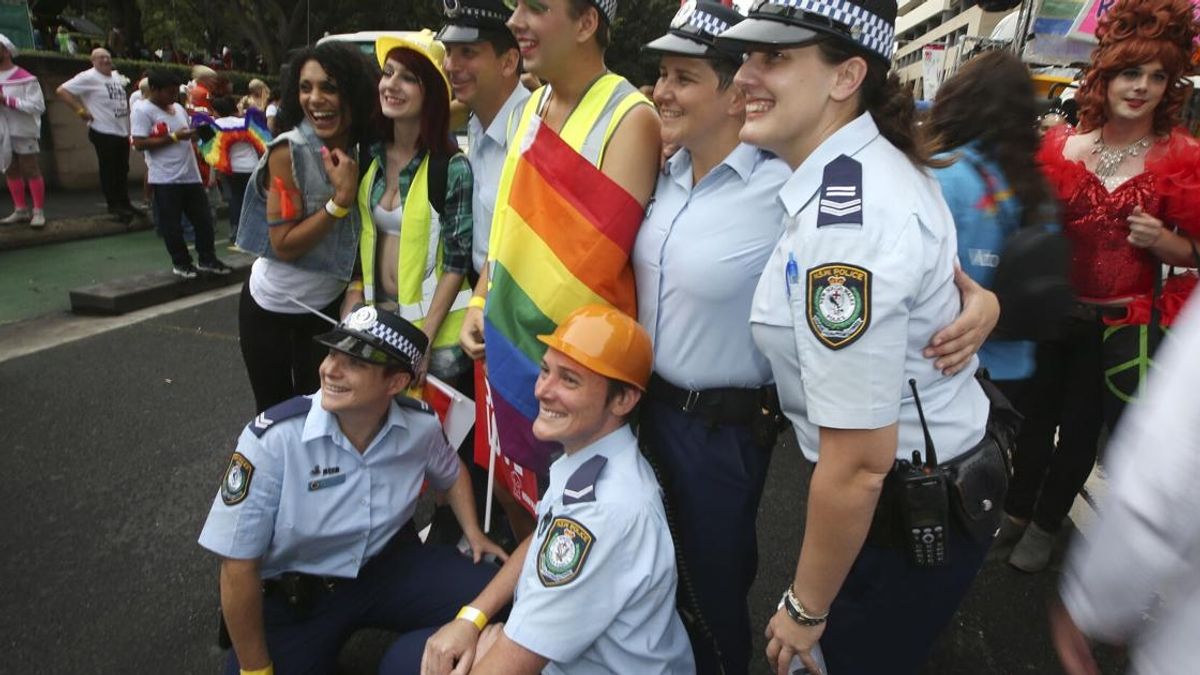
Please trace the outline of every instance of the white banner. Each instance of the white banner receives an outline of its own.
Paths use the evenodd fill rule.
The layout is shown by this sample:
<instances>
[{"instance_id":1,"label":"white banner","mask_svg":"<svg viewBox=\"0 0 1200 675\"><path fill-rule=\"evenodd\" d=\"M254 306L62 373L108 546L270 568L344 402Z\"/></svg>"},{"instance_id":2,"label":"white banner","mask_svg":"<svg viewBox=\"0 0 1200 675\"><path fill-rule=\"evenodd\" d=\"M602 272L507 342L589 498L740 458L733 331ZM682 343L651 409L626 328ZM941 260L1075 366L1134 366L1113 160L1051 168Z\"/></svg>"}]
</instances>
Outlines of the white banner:
<instances>
[{"instance_id":1,"label":"white banner","mask_svg":"<svg viewBox=\"0 0 1200 675\"><path fill-rule=\"evenodd\" d=\"M933 100L942 80L945 57L945 46L940 44L931 44L923 47L922 55L923 99L929 101Z\"/></svg>"}]
</instances>

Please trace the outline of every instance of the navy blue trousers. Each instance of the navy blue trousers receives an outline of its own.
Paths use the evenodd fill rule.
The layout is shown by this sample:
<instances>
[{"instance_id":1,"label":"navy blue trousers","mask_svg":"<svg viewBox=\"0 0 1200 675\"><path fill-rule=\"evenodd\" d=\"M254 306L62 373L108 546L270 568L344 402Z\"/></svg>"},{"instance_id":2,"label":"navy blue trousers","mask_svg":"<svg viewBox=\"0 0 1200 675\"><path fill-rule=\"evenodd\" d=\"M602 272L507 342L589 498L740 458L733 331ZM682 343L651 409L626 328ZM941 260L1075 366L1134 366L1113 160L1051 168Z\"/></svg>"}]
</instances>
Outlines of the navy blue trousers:
<instances>
[{"instance_id":1,"label":"navy blue trousers","mask_svg":"<svg viewBox=\"0 0 1200 675\"><path fill-rule=\"evenodd\" d=\"M654 455L677 517L678 542L695 590L696 602L718 645L726 675L742 675L748 672L752 637L747 597L757 571L756 519L772 449L756 443L748 425L714 425L661 402L646 399L639 433ZM696 649L698 675L718 672L717 665L702 658L706 650Z\"/></svg>"},{"instance_id":2,"label":"navy blue trousers","mask_svg":"<svg viewBox=\"0 0 1200 675\"><path fill-rule=\"evenodd\" d=\"M949 537L946 566L920 569L909 562L904 550L865 545L831 606L827 627L820 642L829 672L839 675L915 674L926 659L933 642L950 620L982 565L991 541L975 542L955 522Z\"/></svg>"},{"instance_id":3,"label":"navy blue trousers","mask_svg":"<svg viewBox=\"0 0 1200 675\"><path fill-rule=\"evenodd\" d=\"M338 651L358 628L378 628L405 634L418 630L426 634L454 618L460 608L475 598L496 573L496 567L484 562L476 565L449 546L427 546L414 544L387 550L365 567L358 578L340 584L330 591L318 591L313 609L301 616L293 612L279 595L264 597L264 619L268 648L277 675L326 674L335 672ZM419 673L421 651L417 651L404 663L397 663L394 673ZM230 650L225 669L226 675L238 675L239 669L235 651Z\"/></svg>"}]
</instances>

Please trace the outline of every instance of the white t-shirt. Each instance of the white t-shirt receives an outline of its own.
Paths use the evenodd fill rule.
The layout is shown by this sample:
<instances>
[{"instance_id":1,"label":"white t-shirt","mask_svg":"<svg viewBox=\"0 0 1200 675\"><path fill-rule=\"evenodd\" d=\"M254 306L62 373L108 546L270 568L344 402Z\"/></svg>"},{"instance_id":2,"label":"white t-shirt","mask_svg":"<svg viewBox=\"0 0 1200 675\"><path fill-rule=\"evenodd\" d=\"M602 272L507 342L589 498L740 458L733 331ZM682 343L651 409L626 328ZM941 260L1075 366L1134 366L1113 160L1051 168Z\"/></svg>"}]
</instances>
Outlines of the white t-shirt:
<instances>
[{"instance_id":1,"label":"white t-shirt","mask_svg":"<svg viewBox=\"0 0 1200 675\"><path fill-rule=\"evenodd\" d=\"M257 166L260 157L254 147L249 142L238 142L230 146L229 154L232 171L236 173L251 173ZM222 129L242 129L244 126L242 118L232 116L215 119L216 125Z\"/></svg>"},{"instance_id":2,"label":"white t-shirt","mask_svg":"<svg viewBox=\"0 0 1200 675\"><path fill-rule=\"evenodd\" d=\"M264 114L268 120L277 116L278 108L276 104L270 103L272 104L268 104Z\"/></svg>"},{"instance_id":3,"label":"white t-shirt","mask_svg":"<svg viewBox=\"0 0 1200 675\"><path fill-rule=\"evenodd\" d=\"M127 95L120 79L114 73L107 76L101 75L94 67L78 74L63 84L63 88L80 99L94 119L88 124L95 132L128 137L130 110Z\"/></svg>"},{"instance_id":4,"label":"white t-shirt","mask_svg":"<svg viewBox=\"0 0 1200 675\"><path fill-rule=\"evenodd\" d=\"M191 141L181 141L145 151L148 160L148 184L177 184L202 183ZM186 129L189 125L187 114L181 105L172 103L170 113L147 100L138 104L133 112L131 122L131 135L135 137L155 137Z\"/></svg>"}]
</instances>

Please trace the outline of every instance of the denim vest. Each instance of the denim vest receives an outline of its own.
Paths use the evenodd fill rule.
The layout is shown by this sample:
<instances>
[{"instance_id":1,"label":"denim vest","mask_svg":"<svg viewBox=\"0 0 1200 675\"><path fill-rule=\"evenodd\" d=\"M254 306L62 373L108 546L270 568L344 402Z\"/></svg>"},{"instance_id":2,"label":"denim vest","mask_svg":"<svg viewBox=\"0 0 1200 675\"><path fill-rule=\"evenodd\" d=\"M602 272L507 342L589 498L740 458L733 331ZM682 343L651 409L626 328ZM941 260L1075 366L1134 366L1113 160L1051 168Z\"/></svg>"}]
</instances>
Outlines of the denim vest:
<instances>
[{"instance_id":1,"label":"denim vest","mask_svg":"<svg viewBox=\"0 0 1200 675\"><path fill-rule=\"evenodd\" d=\"M333 195L334 189L324 169L320 152L323 145L306 119L292 130L281 134L271 141L252 174L245 196L237 240L239 247L258 256L278 260L270 244L266 206L268 163L271 149L284 141L290 144L293 178L302 194L302 211L301 220L320 210ZM332 230L312 249L299 258L287 263L304 270L323 273L348 281L352 273L358 252L358 239L361 226L359 211L354 204L349 204L349 214L339 220Z\"/></svg>"}]
</instances>

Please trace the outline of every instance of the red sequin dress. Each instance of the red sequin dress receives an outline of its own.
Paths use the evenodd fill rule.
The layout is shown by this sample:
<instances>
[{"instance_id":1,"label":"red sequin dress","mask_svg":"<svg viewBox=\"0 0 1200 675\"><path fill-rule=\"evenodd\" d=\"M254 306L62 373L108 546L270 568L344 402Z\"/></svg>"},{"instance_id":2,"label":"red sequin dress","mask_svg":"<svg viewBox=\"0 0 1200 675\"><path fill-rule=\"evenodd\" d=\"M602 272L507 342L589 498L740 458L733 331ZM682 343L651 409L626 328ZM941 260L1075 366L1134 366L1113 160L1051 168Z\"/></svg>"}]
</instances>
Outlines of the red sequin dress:
<instances>
[{"instance_id":1,"label":"red sequin dress","mask_svg":"<svg viewBox=\"0 0 1200 675\"><path fill-rule=\"evenodd\" d=\"M1080 300L1090 302L1107 303L1117 300L1132 299L1128 323L1145 323L1148 319L1154 277L1161 263L1153 254L1129 244L1127 218L1136 206L1189 237L1200 238L1200 145L1180 128L1154 143L1148 152L1144 171L1122 183L1110 192L1099 178L1078 161L1069 160L1062 155L1066 140L1076 132L1066 125L1051 130L1046 137L1037 158L1062 207L1061 219L1065 233L1073 245L1070 279ZM1164 305L1164 322L1168 324L1186 296L1185 292Z\"/></svg>"}]
</instances>

